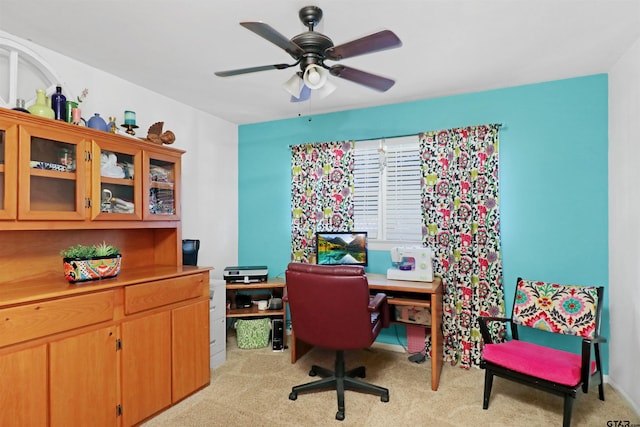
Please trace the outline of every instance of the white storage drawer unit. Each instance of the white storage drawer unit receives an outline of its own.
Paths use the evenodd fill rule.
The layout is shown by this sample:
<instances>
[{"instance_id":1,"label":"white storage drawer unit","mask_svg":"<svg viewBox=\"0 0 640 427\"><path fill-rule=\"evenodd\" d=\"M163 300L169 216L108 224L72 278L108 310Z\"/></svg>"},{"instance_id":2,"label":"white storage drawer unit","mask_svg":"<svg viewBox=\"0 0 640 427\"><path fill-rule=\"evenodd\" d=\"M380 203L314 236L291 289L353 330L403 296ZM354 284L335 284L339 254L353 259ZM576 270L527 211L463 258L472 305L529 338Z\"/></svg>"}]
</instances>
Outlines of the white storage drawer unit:
<instances>
[{"instance_id":1,"label":"white storage drawer unit","mask_svg":"<svg viewBox=\"0 0 640 427\"><path fill-rule=\"evenodd\" d=\"M210 368L215 368L221 365L226 359L226 282L222 280L211 279L210 285Z\"/></svg>"}]
</instances>

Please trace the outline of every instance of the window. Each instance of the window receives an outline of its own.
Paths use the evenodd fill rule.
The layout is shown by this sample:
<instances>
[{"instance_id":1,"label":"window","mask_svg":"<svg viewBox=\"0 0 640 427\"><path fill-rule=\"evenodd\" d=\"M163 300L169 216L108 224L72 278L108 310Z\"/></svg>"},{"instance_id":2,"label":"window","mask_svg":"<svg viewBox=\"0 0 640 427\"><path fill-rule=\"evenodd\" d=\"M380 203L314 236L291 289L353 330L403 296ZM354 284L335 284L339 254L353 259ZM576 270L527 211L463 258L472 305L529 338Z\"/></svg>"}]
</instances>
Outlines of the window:
<instances>
[{"instance_id":1,"label":"window","mask_svg":"<svg viewBox=\"0 0 640 427\"><path fill-rule=\"evenodd\" d=\"M48 95L55 91L56 85L62 82L49 65L32 50L11 39L0 37L0 75L7 76L0 84L0 107L12 108L16 106L16 99L24 99L27 106L35 103L35 88L43 88Z\"/></svg>"},{"instance_id":2,"label":"window","mask_svg":"<svg viewBox=\"0 0 640 427\"><path fill-rule=\"evenodd\" d=\"M418 135L413 136L376 140L359 141L355 143L354 158L354 224L356 231L368 231L370 240L382 242L418 243L422 240L421 231L420 182L421 178Z\"/></svg>"}]
</instances>

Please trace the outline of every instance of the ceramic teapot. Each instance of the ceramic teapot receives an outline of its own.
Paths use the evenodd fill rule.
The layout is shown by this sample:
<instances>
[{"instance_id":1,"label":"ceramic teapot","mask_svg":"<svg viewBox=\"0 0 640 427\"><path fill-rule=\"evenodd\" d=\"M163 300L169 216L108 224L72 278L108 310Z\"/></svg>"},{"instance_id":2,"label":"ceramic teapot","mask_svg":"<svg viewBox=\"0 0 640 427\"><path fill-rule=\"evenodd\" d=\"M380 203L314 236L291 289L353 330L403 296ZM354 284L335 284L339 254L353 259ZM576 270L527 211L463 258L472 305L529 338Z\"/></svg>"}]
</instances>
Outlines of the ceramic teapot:
<instances>
[{"instance_id":1,"label":"ceramic teapot","mask_svg":"<svg viewBox=\"0 0 640 427\"><path fill-rule=\"evenodd\" d=\"M93 117L92 117L88 120L87 125L90 128L107 132L108 130L107 124L104 119L100 117L99 113L95 113Z\"/></svg>"}]
</instances>

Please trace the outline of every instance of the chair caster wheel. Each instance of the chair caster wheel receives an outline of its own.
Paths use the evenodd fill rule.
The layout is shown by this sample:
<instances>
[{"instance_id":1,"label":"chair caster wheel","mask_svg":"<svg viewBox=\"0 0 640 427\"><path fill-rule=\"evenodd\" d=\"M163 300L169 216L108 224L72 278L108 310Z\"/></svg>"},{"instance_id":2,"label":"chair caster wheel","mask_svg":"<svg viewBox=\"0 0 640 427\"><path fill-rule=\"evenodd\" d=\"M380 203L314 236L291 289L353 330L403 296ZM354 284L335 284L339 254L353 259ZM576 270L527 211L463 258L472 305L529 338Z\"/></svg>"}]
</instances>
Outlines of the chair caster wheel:
<instances>
[{"instance_id":1,"label":"chair caster wheel","mask_svg":"<svg viewBox=\"0 0 640 427\"><path fill-rule=\"evenodd\" d=\"M341 421L345 419L345 416L344 411L338 411L336 414L336 420Z\"/></svg>"},{"instance_id":2,"label":"chair caster wheel","mask_svg":"<svg viewBox=\"0 0 640 427\"><path fill-rule=\"evenodd\" d=\"M297 393L295 392L291 392L289 395L289 399L294 401L297 400Z\"/></svg>"},{"instance_id":3,"label":"chair caster wheel","mask_svg":"<svg viewBox=\"0 0 640 427\"><path fill-rule=\"evenodd\" d=\"M309 376L315 377L317 374L317 372L316 371L312 369L312 370L309 371Z\"/></svg>"},{"instance_id":4,"label":"chair caster wheel","mask_svg":"<svg viewBox=\"0 0 640 427\"><path fill-rule=\"evenodd\" d=\"M381 396L381 401L384 402L389 402L389 394L387 393Z\"/></svg>"}]
</instances>

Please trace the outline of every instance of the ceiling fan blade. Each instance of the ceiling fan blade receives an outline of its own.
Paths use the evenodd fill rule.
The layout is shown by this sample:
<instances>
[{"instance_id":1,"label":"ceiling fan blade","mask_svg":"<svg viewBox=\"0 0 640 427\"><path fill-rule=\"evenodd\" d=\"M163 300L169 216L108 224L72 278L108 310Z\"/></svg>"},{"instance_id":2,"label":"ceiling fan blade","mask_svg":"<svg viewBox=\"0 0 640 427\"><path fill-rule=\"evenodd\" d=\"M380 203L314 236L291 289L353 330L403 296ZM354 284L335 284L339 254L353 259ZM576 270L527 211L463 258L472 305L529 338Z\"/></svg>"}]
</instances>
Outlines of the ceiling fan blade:
<instances>
[{"instance_id":1,"label":"ceiling fan blade","mask_svg":"<svg viewBox=\"0 0 640 427\"><path fill-rule=\"evenodd\" d=\"M332 75L366 86L377 91L384 92L391 88L395 83L395 81L384 77L341 65L336 65L329 68Z\"/></svg>"},{"instance_id":2,"label":"ceiling fan blade","mask_svg":"<svg viewBox=\"0 0 640 427\"><path fill-rule=\"evenodd\" d=\"M298 59L305 53L303 49L283 35L267 24L262 22L242 22L239 24L246 28L283 49L293 57L293 58Z\"/></svg>"},{"instance_id":3,"label":"ceiling fan blade","mask_svg":"<svg viewBox=\"0 0 640 427\"><path fill-rule=\"evenodd\" d=\"M350 42L326 49L325 55L328 59L335 60L339 60L347 58L402 46L401 40L391 30L383 30L376 33L354 40Z\"/></svg>"},{"instance_id":4,"label":"ceiling fan blade","mask_svg":"<svg viewBox=\"0 0 640 427\"><path fill-rule=\"evenodd\" d=\"M270 70L275 69L286 69L297 64L273 64L275 65L270 65L253 67L231 70L224 71L220 71L213 73L217 76L222 77L226 77L255 72Z\"/></svg>"}]
</instances>

